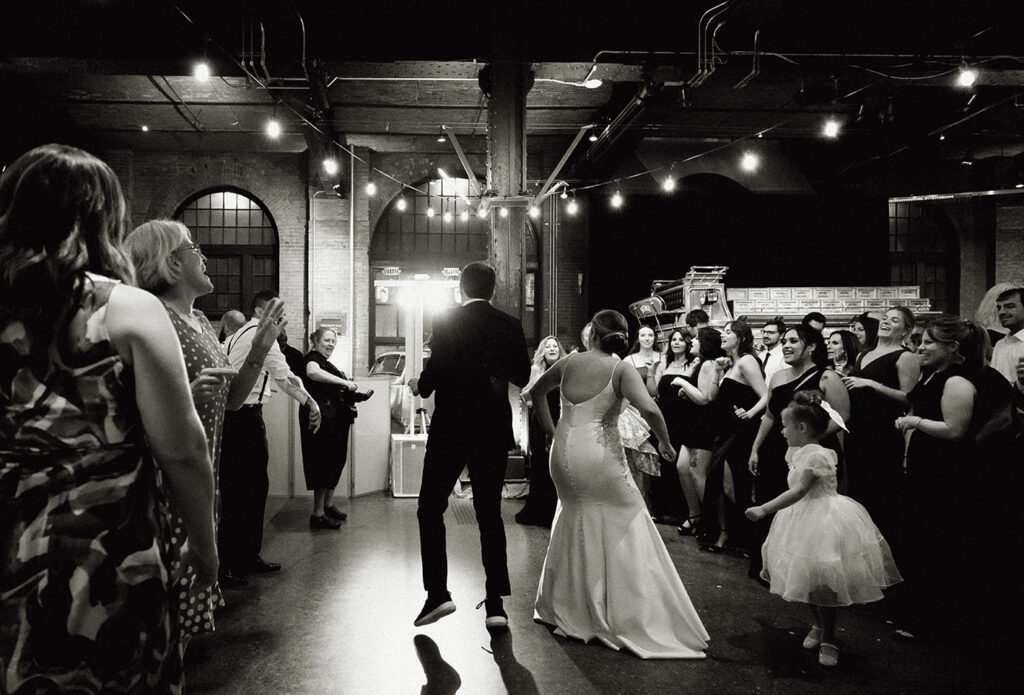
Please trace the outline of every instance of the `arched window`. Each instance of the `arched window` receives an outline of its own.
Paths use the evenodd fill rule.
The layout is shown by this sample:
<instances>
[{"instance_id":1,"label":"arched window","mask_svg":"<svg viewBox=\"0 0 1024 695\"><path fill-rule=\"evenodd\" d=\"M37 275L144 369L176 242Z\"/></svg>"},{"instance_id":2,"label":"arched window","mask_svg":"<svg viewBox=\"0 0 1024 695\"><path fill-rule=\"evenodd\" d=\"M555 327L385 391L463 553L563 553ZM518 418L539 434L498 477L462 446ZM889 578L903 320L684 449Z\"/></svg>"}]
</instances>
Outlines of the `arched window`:
<instances>
[{"instance_id":1,"label":"arched window","mask_svg":"<svg viewBox=\"0 0 1024 695\"><path fill-rule=\"evenodd\" d=\"M200 245L207 260L207 273L213 282L215 291L196 300L196 305L212 319L219 319L226 311L237 309L249 316L252 298L257 292L267 289L278 291L277 228L270 214L262 203L240 189L223 187L198 193L181 205L175 217L191 230L195 241Z\"/></svg>"}]
</instances>

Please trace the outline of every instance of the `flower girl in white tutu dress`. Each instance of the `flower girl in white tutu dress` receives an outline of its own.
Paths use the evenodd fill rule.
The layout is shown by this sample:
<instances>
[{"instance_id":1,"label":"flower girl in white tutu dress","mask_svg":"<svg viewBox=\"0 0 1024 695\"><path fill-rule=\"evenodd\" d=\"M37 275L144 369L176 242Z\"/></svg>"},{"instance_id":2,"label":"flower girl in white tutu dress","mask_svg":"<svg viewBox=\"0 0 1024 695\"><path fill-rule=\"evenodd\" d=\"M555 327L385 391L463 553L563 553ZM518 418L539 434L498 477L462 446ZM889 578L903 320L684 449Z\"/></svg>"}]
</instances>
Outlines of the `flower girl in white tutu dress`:
<instances>
[{"instance_id":1,"label":"flower girl in white tutu dress","mask_svg":"<svg viewBox=\"0 0 1024 695\"><path fill-rule=\"evenodd\" d=\"M825 667L838 664L838 649L835 643L836 607L873 602L882 599L882 590L902 580L893 560L889 546L862 505L851 498L837 494L836 453L819 444L831 419L845 429L840 416L823 401L821 391L796 392L793 400L782 413L783 434L790 447L786 457L789 464L788 491L768 502L748 509L745 516L755 521L777 512L762 550L763 566L762 577L770 583L770 591L789 601L809 604L815 620L802 645L807 649L819 648L818 662Z\"/></svg>"}]
</instances>

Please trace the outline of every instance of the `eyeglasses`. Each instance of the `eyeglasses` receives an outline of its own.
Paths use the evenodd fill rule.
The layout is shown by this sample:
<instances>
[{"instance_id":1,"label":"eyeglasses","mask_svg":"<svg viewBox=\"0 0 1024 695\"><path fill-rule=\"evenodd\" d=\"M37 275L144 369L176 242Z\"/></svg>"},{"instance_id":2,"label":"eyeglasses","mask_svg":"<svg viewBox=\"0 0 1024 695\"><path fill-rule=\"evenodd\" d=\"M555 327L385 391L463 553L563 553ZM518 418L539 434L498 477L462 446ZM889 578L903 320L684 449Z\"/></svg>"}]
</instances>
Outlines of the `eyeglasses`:
<instances>
[{"instance_id":1,"label":"eyeglasses","mask_svg":"<svg viewBox=\"0 0 1024 695\"><path fill-rule=\"evenodd\" d=\"M185 246L180 247L174 250L173 253L176 253L188 251L194 251L197 255L204 256L200 244L196 243L192 243Z\"/></svg>"}]
</instances>

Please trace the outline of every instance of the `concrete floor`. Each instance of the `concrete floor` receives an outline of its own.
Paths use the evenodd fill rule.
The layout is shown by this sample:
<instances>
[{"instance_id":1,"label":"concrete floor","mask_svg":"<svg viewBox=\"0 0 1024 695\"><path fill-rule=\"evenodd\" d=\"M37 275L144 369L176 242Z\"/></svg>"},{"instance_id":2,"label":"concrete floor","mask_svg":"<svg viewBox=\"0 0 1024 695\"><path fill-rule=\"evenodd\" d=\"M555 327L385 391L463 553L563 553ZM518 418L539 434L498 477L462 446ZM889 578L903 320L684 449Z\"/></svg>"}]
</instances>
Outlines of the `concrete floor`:
<instances>
[{"instance_id":1,"label":"concrete floor","mask_svg":"<svg viewBox=\"0 0 1024 695\"><path fill-rule=\"evenodd\" d=\"M896 642L880 607L859 607L839 613L840 665L828 670L816 664L816 654L799 646L808 626L805 607L783 602L746 577L746 560L736 555L702 553L691 538L678 537L673 527L659 526L670 553L712 639L705 661L647 661L600 646L562 639L532 620L536 586L547 543L547 530L516 525L511 517L523 506L517 499L504 501L513 596L506 600L511 630L495 638L485 631L483 610L473 608L484 597L478 538L470 500L455 500L447 515L451 590L458 612L422 629L411 624L422 604L415 499L395 499L380 493L341 505L351 515L340 531L308 531L309 500L274 501L264 545L264 558L284 564L281 574L252 577L248 586L226 591L228 606L218 613L218 632L193 640L187 656L186 681L188 693L464 694L719 693L1024 693L1024 677L1016 645L999 654L978 647L975 635L964 635L963 644L939 646Z\"/></svg>"}]
</instances>

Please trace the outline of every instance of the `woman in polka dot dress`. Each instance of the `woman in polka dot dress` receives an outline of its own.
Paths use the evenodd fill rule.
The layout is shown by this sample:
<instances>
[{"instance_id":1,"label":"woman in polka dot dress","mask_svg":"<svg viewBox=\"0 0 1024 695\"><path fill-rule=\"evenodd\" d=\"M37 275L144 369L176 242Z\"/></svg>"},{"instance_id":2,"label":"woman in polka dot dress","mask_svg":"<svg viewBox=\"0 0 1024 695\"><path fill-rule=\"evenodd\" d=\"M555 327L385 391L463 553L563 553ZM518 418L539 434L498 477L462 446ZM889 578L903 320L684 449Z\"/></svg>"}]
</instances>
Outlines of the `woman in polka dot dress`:
<instances>
[{"instance_id":1,"label":"woman in polka dot dress","mask_svg":"<svg viewBox=\"0 0 1024 695\"><path fill-rule=\"evenodd\" d=\"M220 347L216 333L204 314L193 307L194 300L213 291L213 283L207 275L205 259L198 244L193 243L188 229L181 223L170 220L154 220L140 225L125 239L125 247L135 265L138 284L162 300L180 339L195 406L206 434L215 480L218 476L221 441L225 408L239 408L261 372L264 357L284 324L282 300L275 299L268 307L258 327L243 368L237 374L230 366ZM213 611L225 604L218 584L208 590L193 590L194 576L191 568L176 567L175 596L183 648L191 636L214 629ZM187 540L181 519L174 515L172 543L181 547Z\"/></svg>"}]
</instances>

